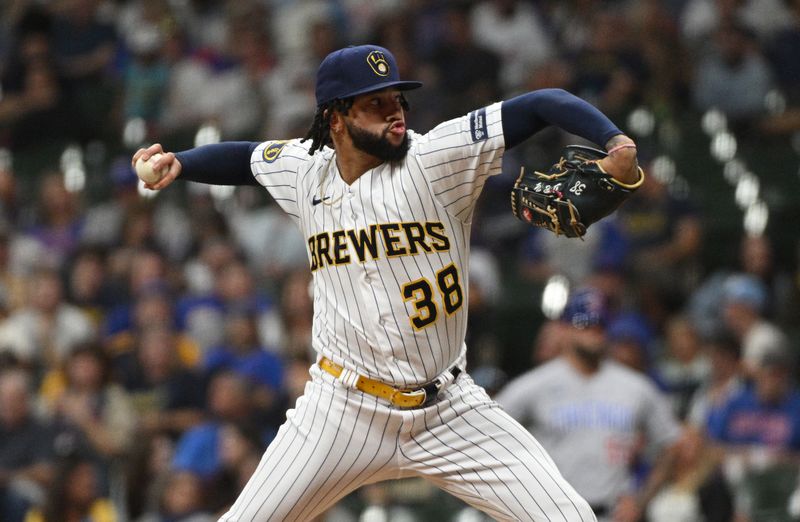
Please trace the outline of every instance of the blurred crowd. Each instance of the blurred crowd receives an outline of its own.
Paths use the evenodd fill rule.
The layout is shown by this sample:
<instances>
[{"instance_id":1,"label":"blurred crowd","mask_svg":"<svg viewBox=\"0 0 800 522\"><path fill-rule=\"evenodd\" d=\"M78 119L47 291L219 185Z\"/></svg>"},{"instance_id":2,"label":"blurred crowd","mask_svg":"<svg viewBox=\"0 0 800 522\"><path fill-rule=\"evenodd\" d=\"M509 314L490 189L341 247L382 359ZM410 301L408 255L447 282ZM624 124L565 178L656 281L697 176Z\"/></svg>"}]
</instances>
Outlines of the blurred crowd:
<instances>
[{"instance_id":1,"label":"blurred crowd","mask_svg":"<svg viewBox=\"0 0 800 522\"><path fill-rule=\"evenodd\" d=\"M686 430L661 493L672 496L648 513L650 522L717 520L751 521L800 519L800 393L796 388L800 347L800 237L788 221L761 229L741 226L739 216L709 214L707 204L735 194L692 190L712 174L690 168L706 151L680 132L687 120L698 128L710 112L724 118L739 144L790 151L770 179L797 180L800 146L800 0L10 0L0 3L0 521L210 521L235 498L306 381L312 361L310 275L304 239L285 215L256 187L228 189L179 182L158 194L141 189L129 162L133 150L156 141L173 151L219 140L256 140L304 137L313 117L315 68L328 53L344 45L371 42L392 49L403 77L422 80L424 89L410 94L409 126L420 132L486 104L539 88L561 87L595 104L636 140L648 181L616 214L591 228L584 241L570 240L521 225L509 213L508 192L521 167L541 168L555 160L561 147L577 138L549 128L506 154L503 173L487 183L474 219L468 340L471 374L495 394L514 376L562 355L564 334L558 327L558 292L589 285L605 293L615 314L608 326L608 356L647 378ZM449 504L417 487L366 489L329 515L328 520L431 520L420 514ZM698 501L676 519L669 500L698 491L715 469L736 497L726 518L702 518ZM768 202L788 218L800 218L800 199L776 189ZM651 456L644 443L629 464L639 484L651 469ZM459 505L441 516L456 520L480 520ZM679 159L691 149L675 172L664 168L664 153ZM788 229L790 242L773 240L773 226ZM733 241L712 241L722 228Z\"/></svg>"}]
</instances>

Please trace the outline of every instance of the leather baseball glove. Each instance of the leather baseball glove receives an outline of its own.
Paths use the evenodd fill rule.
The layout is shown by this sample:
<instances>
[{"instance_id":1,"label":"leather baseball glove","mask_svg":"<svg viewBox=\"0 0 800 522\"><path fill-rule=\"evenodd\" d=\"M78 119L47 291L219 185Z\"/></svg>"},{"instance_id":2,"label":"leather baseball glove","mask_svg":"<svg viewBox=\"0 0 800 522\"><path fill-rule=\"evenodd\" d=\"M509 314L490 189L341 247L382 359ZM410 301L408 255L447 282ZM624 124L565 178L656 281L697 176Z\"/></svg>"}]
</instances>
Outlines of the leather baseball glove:
<instances>
[{"instance_id":1,"label":"leather baseball glove","mask_svg":"<svg viewBox=\"0 0 800 522\"><path fill-rule=\"evenodd\" d=\"M622 183L603 170L598 161L606 156L605 152L593 148L577 145L570 145L565 148L559 161L549 168L547 173L535 171L527 172L523 169L511 192L512 211L517 218L536 226L549 229L558 235L563 234L569 237L583 237L589 226L617 209L623 201L644 182L644 172L639 168L639 179L632 185Z\"/></svg>"}]
</instances>

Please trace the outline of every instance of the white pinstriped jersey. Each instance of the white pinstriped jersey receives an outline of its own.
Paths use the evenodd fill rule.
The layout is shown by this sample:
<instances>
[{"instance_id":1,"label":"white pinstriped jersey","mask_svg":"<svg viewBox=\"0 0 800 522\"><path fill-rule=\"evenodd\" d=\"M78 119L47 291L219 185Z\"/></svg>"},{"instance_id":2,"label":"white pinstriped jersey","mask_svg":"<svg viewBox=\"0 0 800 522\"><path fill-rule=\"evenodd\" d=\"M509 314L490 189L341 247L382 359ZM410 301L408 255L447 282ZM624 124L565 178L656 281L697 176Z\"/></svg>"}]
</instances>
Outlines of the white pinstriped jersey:
<instances>
[{"instance_id":1,"label":"white pinstriped jersey","mask_svg":"<svg viewBox=\"0 0 800 522\"><path fill-rule=\"evenodd\" d=\"M397 163L384 163L347 186L337 171L334 151L327 147L311 156L307 153L311 141L271 141L260 144L251 157L251 171L282 208L296 220L307 241L314 291L313 346L317 353L363 375L405 388L428 382L455 364L464 364L467 317L470 225L476 201L488 176L500 173L504 147L500 103L495 104L441 124L423 136L409 131L411 145L407 158Z\"/></svg>"}]
</instances>

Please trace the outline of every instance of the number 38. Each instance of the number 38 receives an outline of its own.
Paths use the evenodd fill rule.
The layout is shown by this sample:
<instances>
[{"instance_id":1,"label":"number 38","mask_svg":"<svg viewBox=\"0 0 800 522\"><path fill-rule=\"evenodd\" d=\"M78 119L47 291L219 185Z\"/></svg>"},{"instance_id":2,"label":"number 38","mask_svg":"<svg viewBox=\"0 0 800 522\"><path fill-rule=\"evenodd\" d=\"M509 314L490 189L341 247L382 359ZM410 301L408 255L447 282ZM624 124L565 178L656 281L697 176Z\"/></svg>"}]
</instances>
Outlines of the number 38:
<instances>
[{"instance_id":1,"label":"number 38","mask_svg":"<svg viewBox=\"0 0 800 522\"><path fill-rule=\"evenodd\" d=\"M427 279L423 278L404 284L401 288L404 300L412 302L416 313L410 317L410 322L415 329L422 329L435 322L438 316L439 308L434 297L433 285ZM459 278L458 270L453 263L436 272L436 286L441 296L442 305L447 315L452 315L463 305L464 295Z\"/></svg>"}]
</instances>

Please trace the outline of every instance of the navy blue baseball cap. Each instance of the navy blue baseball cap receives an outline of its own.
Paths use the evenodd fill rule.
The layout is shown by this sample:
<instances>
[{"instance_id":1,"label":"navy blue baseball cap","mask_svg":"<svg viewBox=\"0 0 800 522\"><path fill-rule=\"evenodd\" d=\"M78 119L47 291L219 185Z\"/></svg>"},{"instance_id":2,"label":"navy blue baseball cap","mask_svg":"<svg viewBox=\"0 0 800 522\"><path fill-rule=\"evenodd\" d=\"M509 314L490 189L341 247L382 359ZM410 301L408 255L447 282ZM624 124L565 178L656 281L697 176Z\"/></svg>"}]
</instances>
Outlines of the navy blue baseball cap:
<instances>
[{"instance_id":1,"label":"navy blue baseball cap","mask_svg":"<svg viewBox=\"0 0 800 522\"><path fill-rule=\"evenodd\" d=\"M342 99L391 87L401 90L409 90L421 87L421 82L400 80L398 68L394 56L385 48L374 45L349 46L333 52L323 60L318 69L316 87L317 107L336 99Z\"/></svg>"},{"instance_id":2,"label":"navy blue baseball cap","mask_svg":"<svg viewBox=\"0 0 800 522\"><path fill-rule=\"evenodd\" d=\"M604 293L597 289L588 287L576 291L570 296L561 316L562 321L571 325L576 328L582 329L596 326L605 327L608 325L610 314L608 300Z\"/></svg>"}]
</instances>

